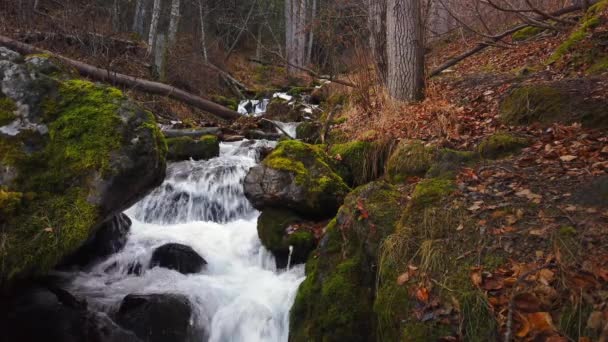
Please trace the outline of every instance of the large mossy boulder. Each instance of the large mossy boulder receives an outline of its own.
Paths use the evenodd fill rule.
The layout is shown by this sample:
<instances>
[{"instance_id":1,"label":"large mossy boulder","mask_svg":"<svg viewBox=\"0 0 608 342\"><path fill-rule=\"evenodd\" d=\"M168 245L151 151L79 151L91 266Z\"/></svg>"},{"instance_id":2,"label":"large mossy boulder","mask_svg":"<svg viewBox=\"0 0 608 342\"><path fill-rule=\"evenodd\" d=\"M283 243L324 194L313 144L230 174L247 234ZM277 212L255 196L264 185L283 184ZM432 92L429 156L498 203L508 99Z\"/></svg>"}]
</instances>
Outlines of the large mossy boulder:
<instances>
[{"instance_id":1,"label":"large mossy boulder","mask_svg":"<svg viewBox=\"0 0 608 342\"><path fill-rule=\"evenodd\" d=\"M291 265L307 262L306 261L310 253L316 246L316 241L313 233L305 228L298 229L298 224L305 221L296 214L289 210L269 208L264 210L258 218L257 225L258 234L263 245L272 252L275 258L277 268L284 268L287 266L291 247Z\"/></svg>"},{"instance_id":2,"label":"large mossy boulder","mask_svg":"<svg viewBox=\"0 0 608 342\"><path fill-rule=\"evenodd\" d=\"M436 153L436 148L425 146L423 142L419 141L402 140L398 143L390 157L387 164L387 177L393 182L402 182L411 177L422 177L430 168L434 157Z\"/></svg>"},{"instance_id":3,"label":"large mossy boulder","mask_svg":"<svg viewBox=\"0 0 608 342\"><path fill-rule=\"evenodd\" d=\"M280 208L289 209L307 218L316 218L331 217L337 210L350 189L333 169L333 160L319 147L294 140L287 140L279 143L276 149L263 160L261 164L251 168L244 181L244 191L246 196L255 208L262 211L267 208Z\"/></svg>"},{"instance_id":4,"label":"large mossy boulder","mask_svg":"<svg viewBox=\"0 0 608 342\"><path fill-rule=\"evenodd\" d=\"M540 84L522 84L514 86L502 100L500 104L500 115L503 122L512 125L525 125L535 123L546 125L554 123L568 123L580 122L584 126L594 128L608 128L608 100L601 96L594 96L594 91L598 89L600 80L588 78L580 78L578 79L568 79Z\"/></svg>"},{"instance_id":5,"label":"large mossy boulder","mask_svg":"<svg viewBox=\"0 0 608 342\"><path fill-rule=\"evenodd\" d=\"M297 122L302 121L303 117L302 110L297 104L291 103L280 98L273 98L269 103L265 112L264 117L270 120L274 120L284 122Z\"/></svg>"},{"instance_id":6,"label":"large mossy boulder","mask_svg":"<svg viewBox=\"0 0 608 342\"><path fill-rule=\"evenodd\" d=\"M3 247L0 251L0 283L6 283L18 277L44 273L53 267L65 256L73 252L88 239L103 222L132 205L161 183L165 174L166 145L152 114L140 108L126 98L120 90L72 78L46 57L38 56L24 58L11 51L0 47L0 80L3 102L12 102L14 119L6 120L0 128L0 200L11 205L1 211L9 213L2 217Z\"/></svg>"},{"instance_id":7,"label":"large mossy boulder","mask_svg":"<svg viewBox=\"0 0 608 342\"><path fill-rule=\"evenodd\" d=\"M397 188L387 183L380 181L359 187L349 194L335 219L330 222L326 228L326 233L313 256L306 264L307 277L300 287L290 314L290 341L373 341L376 334L374 315L372 311L375 289L379 247L386 236L392 233L401 213L401 194Z\"/></svg>"},{"instance_id":8,"label":"large mossy boulder","mask_svg":"<svg viewBox=\"0 0 608 342\"><path fill-rule=\"evenodd\" d=\"M192 160L207 160L219 156L220 151L219 140L215 135L205 135L199 138L194 138L185 136L183 137L170 138L166 139L168 148L167 159L175 161L194 159Z\"/></svg>"}]
</instances>

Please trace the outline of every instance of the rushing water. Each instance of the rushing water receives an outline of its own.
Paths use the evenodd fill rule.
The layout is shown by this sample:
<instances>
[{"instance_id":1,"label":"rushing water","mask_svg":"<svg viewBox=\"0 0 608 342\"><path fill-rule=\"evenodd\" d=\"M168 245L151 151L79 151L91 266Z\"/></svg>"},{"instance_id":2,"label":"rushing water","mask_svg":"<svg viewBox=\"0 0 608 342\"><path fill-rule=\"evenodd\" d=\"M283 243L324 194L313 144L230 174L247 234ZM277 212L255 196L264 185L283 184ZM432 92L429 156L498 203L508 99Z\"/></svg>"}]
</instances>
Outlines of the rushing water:
<instances>
[{"instance_id":1,"label":"rushing water","mask_svg":"<svg viewBox=\"0 0 608 342\"><path fill-rule=\"evenodd\" d=\"M257 234L256 220L259 213L253 209L243 195L242 182L249 168L256 164L258 146L270 143L245 141L233 143L222 143L220 157L205 161L186 161L169 165L164 184L125 213L133 220L130 236L124 249L86 272L76 274L69 290L86 298L93 307L108 312L116 310L124 296L129 294L174 293L186 295L195 308L191 324L209 331L210 336L201 336L201 340L245 342L266 341L287 341L289 312L299 285L304 279L304 266L296 266L287 271L275 269L273 256L262 246ZM146 269L154 249L172 241L190 246L209 263L199 274L184 275L175 271L157 267L145 271L142 275L128 274L132 265L139 263Z\"/></svg>"}]
</instances>

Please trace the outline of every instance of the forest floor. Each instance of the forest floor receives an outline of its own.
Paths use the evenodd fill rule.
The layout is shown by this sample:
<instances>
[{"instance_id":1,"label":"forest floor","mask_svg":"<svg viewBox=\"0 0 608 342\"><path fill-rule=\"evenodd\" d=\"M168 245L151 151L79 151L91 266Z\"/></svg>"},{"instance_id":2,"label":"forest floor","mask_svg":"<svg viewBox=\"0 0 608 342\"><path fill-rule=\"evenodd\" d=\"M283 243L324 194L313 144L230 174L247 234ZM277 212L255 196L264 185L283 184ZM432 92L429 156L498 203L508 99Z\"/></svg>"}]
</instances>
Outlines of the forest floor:
<instances>
[{"instance_id":1,"label":"forest floor","mask_svg":"<svg viewBox=\"0 0 608 342\"><path fill-rule=\"evenodd\" d=\"M608 149L608 133L605 127L585 127L579 123L533 123L517 126L505 124L501 118L500 104L514 86L523 84L535 87L566 79L593 79L598 82L585 94L586 98L605 101L608 97L608 73L591 74L585 71L590 66L574 62L581 51L571 51L561 62L547 63L557 48L569 38L571 31L552 34L545 33L522 42L511 42L508 48L492 47L462 62L428 83L427 97L422 103L408 105L392 103L385 94L366 89L372 96L365 104L348 106L338 127L352 139L374 139L388 134L399 139L418 139L429 145L472 151L480 141L499 131L528 139L530 145L514 156L494 161L488 161L463 169L457 177L458 192L453 196L468 208L469 215L486 237L480 245L467 253L499 255L505 257L498 267L480 264L470 269L471 282L485 292L489 307L494 314L503 334L508 330L520 340L584 341L608 339ZM458 54L473 46L458 40L434 49L429 56L430 64L438 64L449 56ZM597 32L608 32L608 25L596 28Z\"/></svg>"}]
</instances>

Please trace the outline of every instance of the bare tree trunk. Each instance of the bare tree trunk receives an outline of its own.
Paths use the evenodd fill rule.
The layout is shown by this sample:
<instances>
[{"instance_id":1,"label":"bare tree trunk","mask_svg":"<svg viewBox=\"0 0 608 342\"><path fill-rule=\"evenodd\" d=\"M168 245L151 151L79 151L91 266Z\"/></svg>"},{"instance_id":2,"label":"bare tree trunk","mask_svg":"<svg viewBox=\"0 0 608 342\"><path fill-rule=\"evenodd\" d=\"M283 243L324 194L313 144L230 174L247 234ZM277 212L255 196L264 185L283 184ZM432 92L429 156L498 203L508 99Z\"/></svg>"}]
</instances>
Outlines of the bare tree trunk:
<instances>
[{"instance_id":1,"label":"bare tree trunk","mask_svg":"<svg viewBox=\"0 0 608 342\"><path fill-rule=\"evenodd\" d=\"M284 10L285 18L285 49L287 64L287 69L288 73L292 74L296 70L293 66L295 61L293 60L294 52L294 46L293 23L294 16L293 9L293 2L298 0L285 0L285 6Z\"/></svg>"},{"instance_id":2,"label":"bare tree trunk","mask_svg":"<svg viewBox=\"0 0 608 342\"><path fill-rule=\"evenodd\" d=\"M203 57L205 63L208 63L208 53L206 44L206 40L205 21L204 19L206 15L206 11L203 6L203 0L198 0L199 6L199 14L201 33L200 40Z\"/></svg>"},{"instance_id":3,"label":"bare tree trunk","mask_svg":"<svg viewBox=\"0 0 608 342\"><path fill-rule=\"evenodd\" d=\"M404 101L420 101L424 96L424 53L420 7L419 0L388 0L387 15L387 42L388 70L387 79L389 93L393 98Z\"/></svg>"},{"instance_id":4,"label":"bare tree trunk","mask_svg":"<svg viewBox=\"0 0 608 342\"><path fill-rule=\"evenodd\" d=\"M148 53L152 52L156 38L158 27L160 15L161 5L162 5L161 0L154 0L152 15L148 39Z\"/></svg>"},{"instance_id":5,"label":"bare tree trunk","mask_svg":"<svg viewBox=\"0 0 608 342\"><path fill-rule=\"evenodd\" d=\"M310 64L312 59L312 52L314 41L314 29L315 29L314 25L316 18L316 14L317 0L312 0L312 5L310 21L309 26L310 31L309 34L309 38L306 61L307 64Z\"/></svg>"},{"instance_id":6,"label":"bare tree trunk","mask_svg":"<svg viewBox=\"0 0 608 342\"><path fill-rule=\"evenodd\" d=\"M286 18L286 41L287 69L289 73L294 73L298 68L303 66L305 62L306 52L306 0L286 0L286 6L285 10Z\"/></svg>"},{"instance_id":7,"label":"bare tree trunk","mask_svg":"<svg viewBox=\"0 0 608 342\"><path fill-rule=\"evenodd\" d=\"M120 9L119 0L115 0L113 1L112 10L112 17L111 15L112 21L112 28L114 32L119 32L120 30Z\"/></svg>"},{"instance_id":8,"label":"bare tree trunk","mask_svg":"<svg viewBox=\"0 0 608 342\"><path fill-rule=\"evenodd\" d=\"M372 55L374 59L377 70L377 74L380 81L384 84L386 84L388 66L386 41L387 37L386 26L387 4L387 0L368 0L368 26L370 33L370 43Z\"/></svg>"},{"instance_id":9,"label":"bare tree trunk","mask_svg":"<svg viewBox=\"0 0 608 342\"><path fill-rule=\"evenodd\" d=\"M145 33L145 29L144 24L147 12L148 2L147 0L137 0L135 8L134 18L132 28L133 32L138 33L142 38Z\"/></svg>"},{"instance_id":10,"label":"bare tree trunk","mask_svg":"<svg viewBox=\"0 0 608 342\"><path fill-rule=\"evenodd\" d=\"M262 33L263 25L260 23L257 28L257 32L256 55L256 59L261 60L262 58Z\"/></svg>"},{"instance_id":11,"label":"bare tree trunk","mask_svg":"<svg viewBox=\"0 0 608 342\"><path fill-rule=\"evenodd\" d=\"M169 29L168 30L167 49L171 49L174 45L176 40L177 32L179 27L180 15L180 0L172 0L171 6L170 17Z\"/></svg>"}]
</instances>

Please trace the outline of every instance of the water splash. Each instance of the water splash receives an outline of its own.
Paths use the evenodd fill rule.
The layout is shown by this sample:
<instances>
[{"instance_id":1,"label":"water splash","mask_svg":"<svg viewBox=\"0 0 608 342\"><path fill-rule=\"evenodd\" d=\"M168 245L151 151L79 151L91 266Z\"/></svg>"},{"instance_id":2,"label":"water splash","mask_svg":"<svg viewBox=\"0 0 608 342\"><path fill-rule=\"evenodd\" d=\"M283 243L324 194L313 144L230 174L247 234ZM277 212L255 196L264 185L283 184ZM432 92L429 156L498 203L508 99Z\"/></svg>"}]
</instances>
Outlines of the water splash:
<instances>
[{"instance_id":1,"label":"water splash","mask_svg":"<svg viewBox=\"0 0 608 342\"><path fill-rule=\"evenodd\" d=\"M194 312L193 323L197 328L209 332L200 340L216 342L288 341L289 312L299 285L304 278L304 269L302 265L280 272L276 271L274 258L261 244L257 234L257 212L248 203L242 193L242 181L248 169L256 163L260 147L267 146L269 142L222 143L220 157L207 161L183 162L170 165L168 176L164 184L127 212L134 222L125 249L89 270L75 274L69 290L78 295L85 297L92 307L110 313L117 309L123 297L132 293L176 293L186 295L193 305ZM147 269L154 248L170 242L182 243L191 247L209 263L199 274L184 275L175 271L161 268ZM140 265L143 272L140 276L133 273L134 265Z\"/></svg>"}]
</instances>

